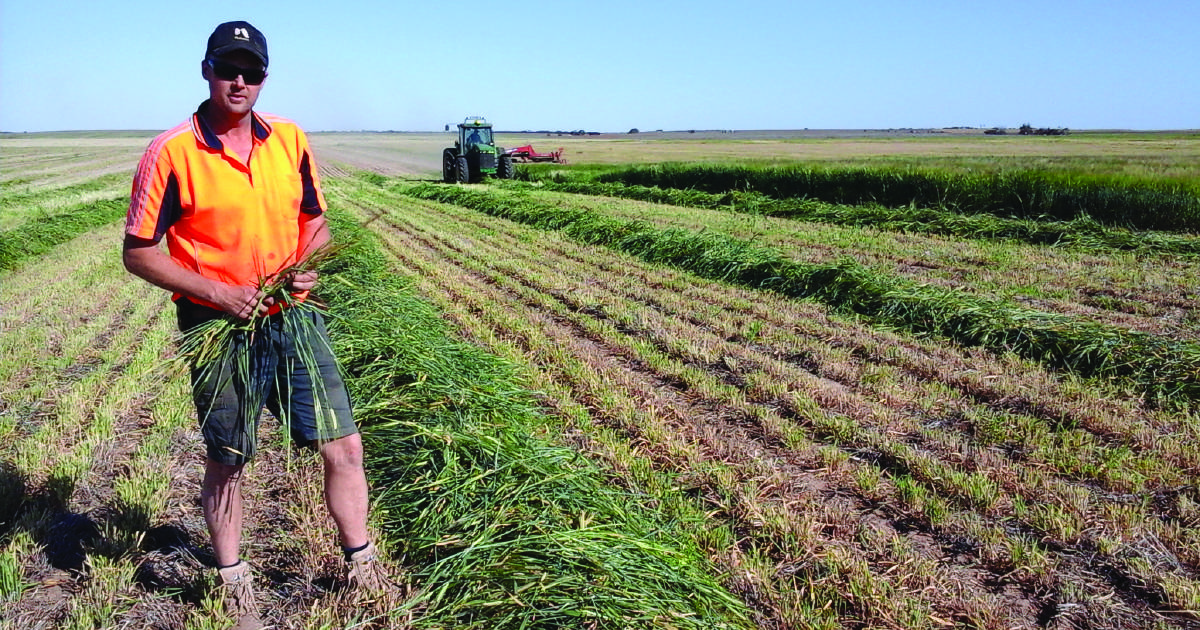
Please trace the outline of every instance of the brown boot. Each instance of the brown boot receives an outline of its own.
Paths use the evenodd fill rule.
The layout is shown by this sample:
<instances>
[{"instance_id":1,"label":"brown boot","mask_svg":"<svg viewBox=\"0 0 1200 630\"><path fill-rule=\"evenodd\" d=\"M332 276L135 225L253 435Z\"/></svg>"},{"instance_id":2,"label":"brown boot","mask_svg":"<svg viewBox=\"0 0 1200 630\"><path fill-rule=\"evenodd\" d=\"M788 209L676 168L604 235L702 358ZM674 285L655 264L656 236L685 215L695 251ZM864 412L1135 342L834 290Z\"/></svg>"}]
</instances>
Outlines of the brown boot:
<instances>
[{"instance_id":1,"label":"brown boot","mask_svg":"<svg viewBox=\"0 0 1200 630\"><path fill-rule=\"evenodd\" d=\"M386 595L390 584L385 571L378 556L378 551L373 543L368 543L367 547L352 554L347 562L349 589L361 599L366 600L376 600Z\"/></svg>"},{"instance_id":2,"label":"brown boot","mask_svg":"<svg viewBox=\"0 0 1200 630\"><path fill-rule=\"evenodd\" d=\"M240 561L236 565L218 570L223 599L225 613L236 621L232 630L261 630L265 627L260 618L257 604L252 586L253 577L250 566L244 561Z\"/></svg>"}]
</instances>

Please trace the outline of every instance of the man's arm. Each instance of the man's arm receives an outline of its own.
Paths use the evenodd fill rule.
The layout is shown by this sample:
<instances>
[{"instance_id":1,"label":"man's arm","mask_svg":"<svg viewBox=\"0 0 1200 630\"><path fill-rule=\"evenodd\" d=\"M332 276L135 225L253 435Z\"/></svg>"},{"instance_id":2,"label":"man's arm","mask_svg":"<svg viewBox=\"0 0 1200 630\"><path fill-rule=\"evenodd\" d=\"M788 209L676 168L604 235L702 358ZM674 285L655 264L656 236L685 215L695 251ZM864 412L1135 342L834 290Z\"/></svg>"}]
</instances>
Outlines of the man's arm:
<instances>
[{"instance_id":1,"label":"man's arm","mask_svg":"<svg viewBox=\"0 0 1200 630\"><path fill-rule=\"evenodd\" d=\"M331 236L324 214L312 216L300 226L300 245L299 260L304 261L329 243ZM318 275L317 270L307 270L293 275L289 285L291 289L298 292L311 290L317 285Z\"/></svg>"},{"instance_id":2,"label":"man's arm","mask_svg":"<svg viewBox=\"0 0 1200 630\"><path fill-rule=\"evenodd\" d=\"M206 278L175 263L172 259L159 249L158 244L153 241L126 235L123 246L123 260L125 268L131 273L161 288L216 305L223 311L241 319L250 319L257 305L259 315L265 315L268 309L275 302L270 298L264 299L264 294L255 287L234 286Z\"/></svg>"}]
</instances>

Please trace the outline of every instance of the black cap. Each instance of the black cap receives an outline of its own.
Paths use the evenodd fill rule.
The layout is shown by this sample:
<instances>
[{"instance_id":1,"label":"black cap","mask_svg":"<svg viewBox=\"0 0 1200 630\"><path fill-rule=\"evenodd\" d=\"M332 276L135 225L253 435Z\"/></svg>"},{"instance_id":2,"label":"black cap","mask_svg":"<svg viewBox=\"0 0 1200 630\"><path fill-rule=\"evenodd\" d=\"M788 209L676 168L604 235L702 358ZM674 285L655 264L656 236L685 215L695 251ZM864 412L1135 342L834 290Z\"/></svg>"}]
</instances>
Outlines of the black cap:
<instances>
[{"instance_id":1,"label":"black cap","mask_svg":"<svg viewBox=\"0 0 1200 630\"><path fill-rule=\"evenodd\" d=\"M206 58L215 58L236 50L245 50L257 56L265 68L268 64L267 46L265 36L257 29L246 21L231 21L218 25L208 39L206 54Z\"/></svg>"}]
</instances>

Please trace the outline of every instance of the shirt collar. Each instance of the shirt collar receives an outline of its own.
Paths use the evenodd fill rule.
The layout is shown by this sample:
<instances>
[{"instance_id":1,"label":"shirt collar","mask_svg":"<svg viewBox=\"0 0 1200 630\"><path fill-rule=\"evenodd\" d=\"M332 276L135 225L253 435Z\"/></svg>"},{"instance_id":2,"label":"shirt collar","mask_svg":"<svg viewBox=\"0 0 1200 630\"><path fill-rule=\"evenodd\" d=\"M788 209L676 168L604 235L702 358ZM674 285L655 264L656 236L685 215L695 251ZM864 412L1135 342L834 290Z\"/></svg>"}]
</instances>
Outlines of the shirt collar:
<instances>
[{"instance_id":1,"label":"shirt collar","mask_svg":"<svg viewBox=\"0 0 1200 630\"><path fill-rule=\"evenodd\" d=\"M201 114L210 104L210 100L204 100L197 109L192 118L192 124L193 132L197 140L211 149L219 151L223 150L223 144L218 137L212 130ZM255 139L260 142L265 141L273 131L270 126L257 112L251 111L252 119L252 130Z\"/></svg>"}]
</instances>

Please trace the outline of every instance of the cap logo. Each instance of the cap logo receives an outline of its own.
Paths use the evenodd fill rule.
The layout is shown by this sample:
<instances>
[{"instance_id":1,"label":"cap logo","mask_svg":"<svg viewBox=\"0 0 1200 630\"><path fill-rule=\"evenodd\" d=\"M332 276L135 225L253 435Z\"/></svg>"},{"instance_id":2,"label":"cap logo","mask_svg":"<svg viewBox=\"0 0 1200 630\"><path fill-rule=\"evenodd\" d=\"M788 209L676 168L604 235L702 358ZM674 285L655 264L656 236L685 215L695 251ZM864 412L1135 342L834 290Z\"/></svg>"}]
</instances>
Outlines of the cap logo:
<instances>
[{"instance_id":1,"label":"cap logo","mask_svg":"<svg viewBox=\"0 0 1200 630\"><path fill-rule=\"evenodd\" d=\"M248 32L245 28L239 27L235 27L233 33L233 37L237 39L249 41L250 37Z\"/></svg>"}]
</instances>

